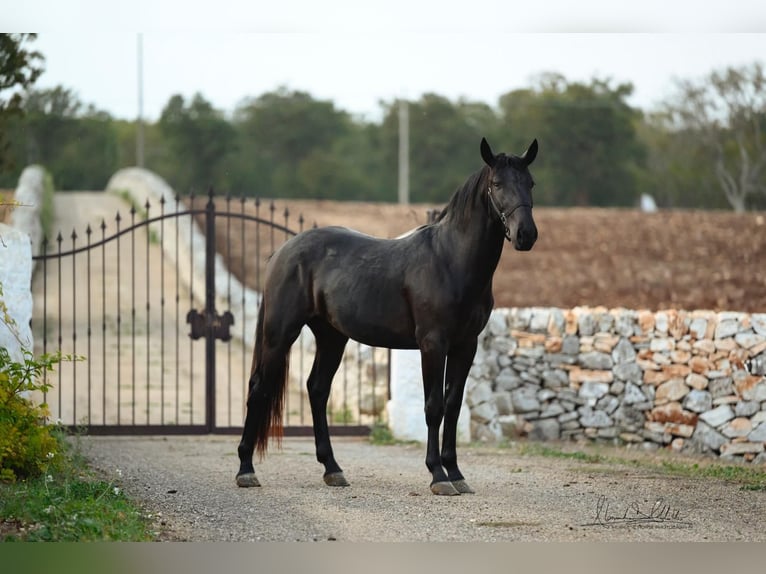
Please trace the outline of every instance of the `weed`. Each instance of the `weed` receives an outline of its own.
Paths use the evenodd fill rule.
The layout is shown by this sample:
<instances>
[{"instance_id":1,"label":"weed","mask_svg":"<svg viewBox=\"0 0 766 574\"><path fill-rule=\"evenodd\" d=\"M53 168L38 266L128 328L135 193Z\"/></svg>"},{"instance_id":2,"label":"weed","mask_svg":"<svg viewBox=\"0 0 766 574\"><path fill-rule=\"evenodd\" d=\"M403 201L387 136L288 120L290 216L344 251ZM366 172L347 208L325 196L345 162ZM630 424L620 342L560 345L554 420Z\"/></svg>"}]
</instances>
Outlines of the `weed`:
<instances>
[{"instance_id":1,"label":"weed","mask_svg":"<svg viewBox=\"0 0 766 574\"><path fill-rule=\"evenodd\" d=\"M0 484L0 528L4 533L4 541L147 541L153 539L148 518L126 497L116 482L97 479L87 467L81 454L70 446L61 434L59 438L59 454L45 457L48 465L40 476L9 484ZM118 470L115 477L121 476Z\"/></svg>"},{"instance_id":2,"label":"weed","mask_svg":"<svg viewBox=\"0 0 766 574\"><path fill-rule=\"evenodd\" d=\"M369 438L371 443L375 445L389 445L396 444L397 442L387 425L381 423L377 423L372 426Z\"/></svg>"}]
</instances>

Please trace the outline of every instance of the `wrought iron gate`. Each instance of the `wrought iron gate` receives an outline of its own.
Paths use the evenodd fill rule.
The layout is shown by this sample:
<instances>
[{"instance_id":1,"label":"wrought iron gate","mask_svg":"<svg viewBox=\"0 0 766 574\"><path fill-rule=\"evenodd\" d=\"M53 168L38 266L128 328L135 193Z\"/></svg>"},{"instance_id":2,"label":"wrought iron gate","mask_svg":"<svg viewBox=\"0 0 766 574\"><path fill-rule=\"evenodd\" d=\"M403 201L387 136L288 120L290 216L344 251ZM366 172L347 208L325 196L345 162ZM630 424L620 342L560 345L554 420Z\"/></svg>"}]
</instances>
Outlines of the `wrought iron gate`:
<instances>
[{"instance_id":1,"label":"wrought iron gate","mask_svg":"<svg viewBox=\"0 0 766 574\"><path fill-rule=\"evenodd\" d=\"M277 223L275 203L264 204L258 199L215 197L212 190L205 197L159 199L159 215L153 215L151 202L131 207L127 227L118 211L110 235L105 219L97 227L85 226L84 238L74 229L67 240L59 231L54 243L44 240L42 254L36 256L34 330L37 352L84 355L84 361L65 361L49 376L52 389L45 397L53 419L92 434L169 434L236 433L241 430L259 298L257 291L244 287L249 283L260 289L266 259L283 241L297 233L289 227L289 210L283 210L284 223ZM388 351L350 342L334 383L328 411L333 434L365 434L383 415L388 394ZM313 337L305 329L291 351L291 376L286 403L285 434L310 434L312 422L304 385L313 356Z\"/></svg>"}]
</instances>

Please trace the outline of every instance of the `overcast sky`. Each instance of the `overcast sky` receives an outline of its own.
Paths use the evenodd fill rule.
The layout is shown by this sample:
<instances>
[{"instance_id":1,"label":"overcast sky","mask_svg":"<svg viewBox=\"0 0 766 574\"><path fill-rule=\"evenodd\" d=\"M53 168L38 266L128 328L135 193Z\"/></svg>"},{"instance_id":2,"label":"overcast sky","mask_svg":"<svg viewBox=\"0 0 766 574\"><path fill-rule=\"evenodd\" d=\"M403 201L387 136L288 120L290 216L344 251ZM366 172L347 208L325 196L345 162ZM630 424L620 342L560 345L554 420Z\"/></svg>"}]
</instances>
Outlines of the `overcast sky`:
<instances>
[{"instance_id":1,"label":"overcast sky","mask_svg":"<svg viewBox=\"0 0 766 574\"><path fill-rule=\"evenodd\" d=\"M595 76L634 84L632 104L649 110L672 93L674 78L700 78L714 69L766 60L766 1L734 0L716 4L689 0L643 0L628 8L607 0L548 0L539 3L490 0L484 2L323 0L275 0L269 3L243 0L136 0L132 2L28 0L0 0L0 8L6 28L37 30L40 36L32 45L46 56L45 72L37 82L38 89L62 85L75 91L81 100L120 118L132 119L138 115L138 33L142 32L144 117L155 121L171 95L178 93L188 98L198 91L217 108L230 113L243 100L283 86L336 102L337 107L369 120L380 119L379 101L403 97L415 99L428 91L456 100L461 97L494 105L501 94L528 85L542 72L559 72L569 80L587 81Z\"/></svg>"}]
</instances>

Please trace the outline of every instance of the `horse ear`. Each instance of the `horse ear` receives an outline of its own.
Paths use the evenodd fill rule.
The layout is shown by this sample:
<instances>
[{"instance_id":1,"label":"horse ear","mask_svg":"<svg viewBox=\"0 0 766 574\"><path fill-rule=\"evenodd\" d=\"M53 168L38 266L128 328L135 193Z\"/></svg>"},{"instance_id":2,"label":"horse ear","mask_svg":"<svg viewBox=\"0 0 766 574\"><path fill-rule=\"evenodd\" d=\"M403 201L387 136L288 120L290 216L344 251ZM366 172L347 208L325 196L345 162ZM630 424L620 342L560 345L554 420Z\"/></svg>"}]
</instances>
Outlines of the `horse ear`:
<instances>
[{"instance_id":1,"label":"horse ear","mask_svg":"<svg viewBox=\"0 0 766 574\"><path fill-rule=\"evenodd\" d=\"M536 157L538 150L538 143L535 138L528 148L521 157L525 162L528 167L532 163Z\"/></svg>"},{"instance_id":2,"label":"horse ear","mask_svg":"<svg viewBox=\"0 0 766 574\"><path fill-rule=\"evenodd\" d=\"M481 155L485 163L490 167L494 167L496 160L495 156L492 151L488 143L485 138L482 138L480 147Z\"/></svg>"}]
</instances>

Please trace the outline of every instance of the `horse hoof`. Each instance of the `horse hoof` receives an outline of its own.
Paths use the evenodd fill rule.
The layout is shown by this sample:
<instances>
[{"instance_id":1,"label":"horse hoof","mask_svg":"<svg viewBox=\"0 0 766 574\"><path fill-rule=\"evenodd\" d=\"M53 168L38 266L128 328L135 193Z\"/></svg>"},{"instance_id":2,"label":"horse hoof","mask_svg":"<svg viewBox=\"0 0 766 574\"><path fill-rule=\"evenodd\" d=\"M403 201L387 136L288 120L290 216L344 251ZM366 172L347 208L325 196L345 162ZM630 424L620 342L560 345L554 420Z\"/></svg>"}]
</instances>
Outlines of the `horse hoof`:
<instances>
[{"instance_id":1,"label":"horse hoof","mask_svg":"<svg viewBox=\"0 0 766 574\"><path fill-rule=\"evenodd\" d=\"M438 482L431 484L430 488L432 493L436 495L449 496L455 496L461 493L454 487L452 482L445 481L443 482Z\"/></svg>"},{"instance_id":2,"label":"horse hoof","mask_svg":"<svg viewBox=\"0 0 766 574\"><path fill-rule=\"evenodd\" d=\"M452 482L453 487L461 494L475 494L475 491L468 485L464 479L460 479Z\"/></svg>"},{"instance_id":3,"label":"horse hoof","mask_svg":"<svg viewBox=\"0 0 766 574\"><path fill-rule=\"evenodd\" d=\"M244 473L246 474L241 474L236 477L236 482L239 487L247 488L248 487L259 487L261 486L255 474L253 473Z\"/></svg>"},{"instance_id":4,"label":"horse hoof","mask_svg":"<svg viewBox=\"0 0 766 574\"><path fill-rule=\"evenodd\" d=\"M323 478L326 485L336 487L343 487L350 486L349 482L345 478L342 472L336 472L334 473L329 473L324 475Z\"/></svg>"}]
</instances>

